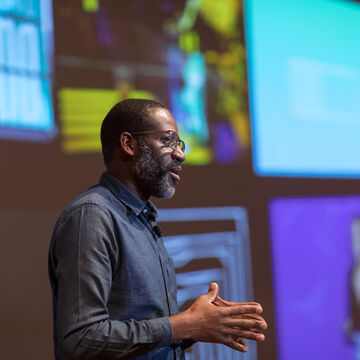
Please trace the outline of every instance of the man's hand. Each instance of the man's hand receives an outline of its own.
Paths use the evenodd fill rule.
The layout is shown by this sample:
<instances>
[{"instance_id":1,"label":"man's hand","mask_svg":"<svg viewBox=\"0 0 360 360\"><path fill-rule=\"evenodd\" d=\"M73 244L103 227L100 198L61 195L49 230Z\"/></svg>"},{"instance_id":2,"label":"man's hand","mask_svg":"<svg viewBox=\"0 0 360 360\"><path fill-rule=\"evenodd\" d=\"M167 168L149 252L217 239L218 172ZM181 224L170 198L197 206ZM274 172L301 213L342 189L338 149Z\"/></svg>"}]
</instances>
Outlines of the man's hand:
<instances>
[{"instance_id":1,"label":"man's hand","mask_svg":"<svg viewBox=\"0 0 360 360\"><path fill-rule=\"evenodd\" d=\"M254 340L261 341L265 340L265 336L257 331L260 329L264 330L268 327L264 319L260 315L256 314L242 314L237 316L237 318L249 319L250 318L257 320L262 324L257 328L244 328L242 337L249 339L254 339L253 335L258 338ZM227 307L232 306L247 306L251 305L256 306L262 309L261 304L254 302L232 302L226 301L221 298L217 296L213 303L214 305L219 306ZM243 351L247 351L247 345L242 338L235 338L235 340L243 346ZM214 285L218 286L215 282Z\"/></svg>"},{"instance_id":2,"label":"man's hand","mask_svg":"<svg viewBox=\"0 0 360 360\"><path fill-rule=\"evenodd\" d=\"M215 283L211 283L208 293L199 296L191 306L184 313L169 317L173 328L173 340L188 339L205 342L221 343L241 352L247 351L247 346L242 338L257 340L264 340L264 335L256 331L266 329L266 323L259 315L262 311L261 305L254 303L236 303L226 302L218 297L218 285Z\"/></svg>"}]
</instances>

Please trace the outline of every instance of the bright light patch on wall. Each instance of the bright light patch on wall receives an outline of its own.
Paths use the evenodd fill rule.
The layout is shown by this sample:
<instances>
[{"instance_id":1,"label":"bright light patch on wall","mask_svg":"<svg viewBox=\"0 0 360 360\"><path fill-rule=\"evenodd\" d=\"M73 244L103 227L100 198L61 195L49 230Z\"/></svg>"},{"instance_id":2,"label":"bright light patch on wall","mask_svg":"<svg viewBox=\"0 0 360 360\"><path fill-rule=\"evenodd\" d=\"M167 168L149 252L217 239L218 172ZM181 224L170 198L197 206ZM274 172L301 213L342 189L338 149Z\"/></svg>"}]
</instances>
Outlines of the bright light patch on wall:
<instances>
[{"instance_id":1,"label":"bright light patch on wall","mask_svg":"<svg viewBox=\"0 0 360 360\"><path fill-rule=\"evenodd\" d=\"M360 3L348 0L311 0L295 1L281 0L277 1L253 0L245 2L245 13L248 56L252 127L254 168L256 173L261 175L335 177L360 177L360 143L359 139L360 127Z\"/></svg>"},{"instance_id":2,"label":"bright light patch on wall","mask_svg":"<svg viewBox=\"0 0 360 360\"><path fill-rule=\"evenodd\" d=\"M52 22L51 0L31 1L19 1L1 0L0 5L0 137L14 139L45 140L55 136L55 130L51 97L51 58L53 53Z\"/></svg>"}]
</instances>

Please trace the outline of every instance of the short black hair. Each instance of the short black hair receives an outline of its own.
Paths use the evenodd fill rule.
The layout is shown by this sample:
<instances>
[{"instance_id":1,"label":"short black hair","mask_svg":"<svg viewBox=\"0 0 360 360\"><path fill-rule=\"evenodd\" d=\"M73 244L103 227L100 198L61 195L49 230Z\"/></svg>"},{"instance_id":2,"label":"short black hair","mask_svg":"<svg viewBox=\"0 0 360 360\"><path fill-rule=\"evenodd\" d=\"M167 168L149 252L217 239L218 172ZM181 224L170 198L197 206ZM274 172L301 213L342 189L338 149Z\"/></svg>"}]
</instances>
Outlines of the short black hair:
<instances>
[{"instance_id":1,"label":"short black hair","mask_svg":"<svg viewBox=\"0 0 360 360\"><path fill-rule=\"evenodd\" d=\"M102 123L101 130L101 142L105 166L111 161L115 147L118 144L121 133L126 132L138 132L151 130L151 124L149 120L149 110L155 108L160 108L167 109L165 105L155 100L141 99L127 99L115 104L105 117Z\"/></svg>"}]
</instances>

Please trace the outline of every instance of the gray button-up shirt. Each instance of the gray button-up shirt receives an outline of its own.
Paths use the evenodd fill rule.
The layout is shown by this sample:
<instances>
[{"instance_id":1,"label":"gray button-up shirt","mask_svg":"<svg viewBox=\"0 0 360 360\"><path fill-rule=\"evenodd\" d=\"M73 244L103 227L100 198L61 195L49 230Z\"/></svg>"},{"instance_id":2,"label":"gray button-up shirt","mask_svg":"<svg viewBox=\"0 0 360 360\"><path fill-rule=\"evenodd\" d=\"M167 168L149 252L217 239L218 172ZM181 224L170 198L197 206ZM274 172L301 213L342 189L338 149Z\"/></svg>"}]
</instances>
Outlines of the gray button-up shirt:
<instances>
[{"instance_id":1,"label":"gray button-up shirt","mask_svg":"<svg viewBox=\"0 0 360 360\"><path fill-rule=\"evenodd\" d=\"M172 262L167 253L162 240L153 229L156 224L157 208L149 201L145 204L109 173L105 172L101 175L100 183L92 187L71 202L61 214L56 224L51 241L49 253L49 272L53 295L55 359L59 360L90 359L182 359L184 355L182 343L172 344L172 329L168 316L178 313L175 275Z\"/></svg>"}]
</instances>

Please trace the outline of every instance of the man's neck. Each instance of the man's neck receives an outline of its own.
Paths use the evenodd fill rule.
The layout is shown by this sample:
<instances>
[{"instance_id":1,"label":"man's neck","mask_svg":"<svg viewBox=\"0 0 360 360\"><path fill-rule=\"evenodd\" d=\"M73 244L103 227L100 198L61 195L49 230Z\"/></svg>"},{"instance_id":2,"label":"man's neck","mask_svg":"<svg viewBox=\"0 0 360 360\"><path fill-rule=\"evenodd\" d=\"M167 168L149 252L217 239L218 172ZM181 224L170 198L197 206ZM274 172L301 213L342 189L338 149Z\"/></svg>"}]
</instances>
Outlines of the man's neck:
<instances>
[{"instance_id":1,"label":"man's neck","mask_svg":"<svg viewBox=\"0 0 360 360\"><path fill-rule=\"evenodd\" d=\"M149 200L150 196L146 196L140 189L132 175L133 174L130 174L126 168L120 169L117 166L116 170L114 167L108 166L107 169L108 173L117 179L126 187L139 198L143 201L145 202Z\"/></svg>"}]
</instances>

